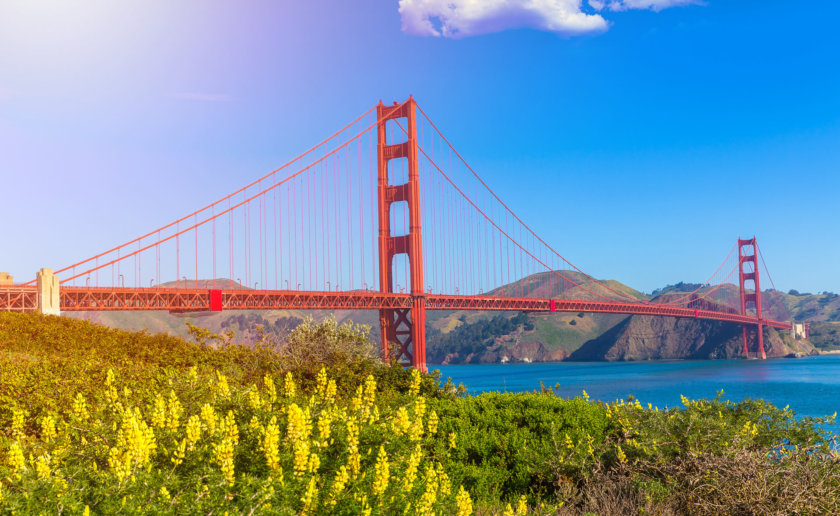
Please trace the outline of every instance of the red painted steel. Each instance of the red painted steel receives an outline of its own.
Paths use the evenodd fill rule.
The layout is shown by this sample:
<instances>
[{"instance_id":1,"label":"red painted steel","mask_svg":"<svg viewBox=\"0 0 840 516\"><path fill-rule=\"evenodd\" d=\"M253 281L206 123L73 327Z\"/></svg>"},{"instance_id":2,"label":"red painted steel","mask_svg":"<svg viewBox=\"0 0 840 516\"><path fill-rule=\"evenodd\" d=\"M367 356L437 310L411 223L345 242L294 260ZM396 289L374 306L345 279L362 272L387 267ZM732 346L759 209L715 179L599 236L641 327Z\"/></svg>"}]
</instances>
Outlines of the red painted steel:
<instances>
[{"instance_id":1,"label":"red painted steel","mask_svg":"<svg viewBox=\"0 0 840 516\"><path fill-rule=\"evenodd\" d=\"M21 286L0 286L0 311L28 312L35 311L37 307L37 292L35 287Z\"/></svg>"},{"instance_id":2,"label":"red painted steel","mask_svg":"<svg viewBox=\"0 0 840 516\"><path fill-rule=\"evenodd\" d=\"M427 294L421 297L405 293L385 293L369 291L351 292L322 292L233 289L214 290L198 289L62 287L60 294L61 311L107 311L164 310L174 312L209 311L211 306L210 298L213 291L221 293L223 310L383 310L408 311L414 308L417 302L422 302L425 310L456 310L602 313L697 318L753 325L761 324L783 330L791 330L791 322L763 320L741 314L659 305L633 303L555 299L521 298ZM13 289L0 287L0 303L7 299L7 294L15 296L14 290L25 290L30 299L34 299L35 289ZM36 305L34 300L20 311L33 311Z\"/></svg>"},{"instance_id":3,"label":"red painted steel","mask_svg":"<svg viewBox=\"0 0 840 516\"><path fill-rule=\"evenodd\" d=\"M761 359L766 359L763 337L761 293L757 258L758 256L756 238L751 239L738 239L739 261L739 279L741 314L747 315L749 309L754 309L757 322L754 329L748 324L742 325L743 339L743 353L746 358L749 353L749 344L748 327L754 331L757 344L756 352ZM748 280L753 282L751 291L746 288ZM746 264L752 264L752 271L745 270ZM753 252L749 255L743 251L745 247Z\"/></svg>"},{"instance_id":4,"label":"red painted steel","mask_svg":"<svg viewBox=\"0 0 840 516\"><path fill-rule=\"evenodd\" d=\"M209 305L210 311L223 311L223 300L222 291L218 289L213 289L209 291Z\"/></svg>"},{"instance_id":5,"label":"red painted steel","mask_svg":"<svg viewBox=\"0 0 840 516\"><path fill-rule=\"evenodd\" d=\"M393 353L396 360L425 371L425 313L423 271L419 175L416 128L416 104L412 97L407 102L387 107L380 103L377 107L377 155L378 177L377 187L378 197L379 235L378 241L380 290L383 294L394 293L393 260L398 254L407 254L410 271L410 289L413 297L410 309L380 308L381 353L384 360L390 361ZM408 234L396 236L392 234L391 207L396 202L406 202L409 219ZM400 158L406 158L408 169L408 183L389 184L389 163ZM388 144L387 121L395 121L405 118L407 140L402 143ZM389 348L393 345L397 346L394 351Z\"/></svg>"}]
</instances>

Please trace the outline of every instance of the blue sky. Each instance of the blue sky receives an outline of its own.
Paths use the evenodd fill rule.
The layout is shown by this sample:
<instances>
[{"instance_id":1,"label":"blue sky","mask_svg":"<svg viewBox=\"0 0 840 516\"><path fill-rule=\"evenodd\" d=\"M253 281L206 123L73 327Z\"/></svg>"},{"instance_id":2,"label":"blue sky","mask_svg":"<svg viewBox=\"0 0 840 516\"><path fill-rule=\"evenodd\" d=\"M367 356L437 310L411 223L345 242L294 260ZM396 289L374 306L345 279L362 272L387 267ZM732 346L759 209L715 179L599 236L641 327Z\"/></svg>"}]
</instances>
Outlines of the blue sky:
<instances>
[{"instance_id":1,"label":"blue sky","mask_svg":"<svg viewBox=\"0 0 840 516\"><path fill-rule=\"evenodd\" d=\"M719 265L737 238L756 235L778 289L840 291L838 204L840 197L840 37L836 28L840 3L826 0L812 2L633 0L606 2L563 0L509 1L506 9L468 9L466 1L410 0L398 1L222 2L62 2L36 0L0 4L0 173L4 194L0 207L4 230L0 268L25 281L40 267L61 267L166 223L220 197L284 163L381 100L388 102L413 95L466 159L534 230L581 268L600 278L614 278L645 291L679 281L703 281Z\"/></svg>"}]
</instances>

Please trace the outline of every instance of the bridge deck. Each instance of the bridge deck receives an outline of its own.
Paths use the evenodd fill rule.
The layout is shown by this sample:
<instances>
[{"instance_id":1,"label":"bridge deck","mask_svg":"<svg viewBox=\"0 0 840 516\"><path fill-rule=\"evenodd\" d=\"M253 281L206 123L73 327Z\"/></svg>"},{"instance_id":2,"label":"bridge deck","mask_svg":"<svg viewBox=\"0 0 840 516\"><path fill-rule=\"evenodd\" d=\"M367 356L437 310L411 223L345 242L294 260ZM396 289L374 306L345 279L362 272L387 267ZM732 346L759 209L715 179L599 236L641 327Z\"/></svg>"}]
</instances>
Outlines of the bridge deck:
<instances>
[{"instance_id":1,"label":"bridge deck","mask_svg":"<svg viewBox=\"0 0 840 516\"><path fill-rule=\"evenodd\" d=\"M790 322L768 320L734 313L643 303L629 303L601 301L428 294L423 296L427 310L463 310L606 313L707 319L746 324L762 324L783 330L790 330ZM371 310L393 308L411 308L413 298L411 294L373 292L369 291L335 292L231 289L219 290L222 310ZM61 311L119 311L164 310L175 312L211 311L211 291L206 289L62 287L60 293ZM38 303L35 287L16 286L12 287L0 287L0 310L13 311L34 311Z\"/></svg>"}]
</instances>

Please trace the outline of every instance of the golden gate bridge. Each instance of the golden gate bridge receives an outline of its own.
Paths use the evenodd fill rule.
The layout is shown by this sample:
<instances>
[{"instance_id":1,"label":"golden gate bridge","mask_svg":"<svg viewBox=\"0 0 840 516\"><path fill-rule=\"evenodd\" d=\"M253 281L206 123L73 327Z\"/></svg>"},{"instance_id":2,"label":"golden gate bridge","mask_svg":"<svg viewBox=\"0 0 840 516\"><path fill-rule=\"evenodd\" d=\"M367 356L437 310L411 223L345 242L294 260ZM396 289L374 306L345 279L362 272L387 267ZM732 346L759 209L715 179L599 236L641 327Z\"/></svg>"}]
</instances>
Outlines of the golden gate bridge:
<instances>
[{"instance_id":1,"label":"golden gate bridge","mask_svg":"<svg viewBox=\"0 0 840 516\"><path fill-rule=\"evenodd\" d=\"M755 238L738 240L716 271L693 292L663 295L651 300L614 284L593 278L567 260L512 211L455 149L412 97L402 103L378 104L323 141L281 167L209 205L125 243L58 270L42 269L35 280L20 284L0 284L0 310L45 312L166 310L172 312L240 310L379 310L381 356L425 370L425 315L427 310L562 311L679 317L726 321L743 325L743 354L764 357L763 326L789 331L793 323L775 288L761 292L759 270L772 282Z\"/></svg>"}]
</instances>

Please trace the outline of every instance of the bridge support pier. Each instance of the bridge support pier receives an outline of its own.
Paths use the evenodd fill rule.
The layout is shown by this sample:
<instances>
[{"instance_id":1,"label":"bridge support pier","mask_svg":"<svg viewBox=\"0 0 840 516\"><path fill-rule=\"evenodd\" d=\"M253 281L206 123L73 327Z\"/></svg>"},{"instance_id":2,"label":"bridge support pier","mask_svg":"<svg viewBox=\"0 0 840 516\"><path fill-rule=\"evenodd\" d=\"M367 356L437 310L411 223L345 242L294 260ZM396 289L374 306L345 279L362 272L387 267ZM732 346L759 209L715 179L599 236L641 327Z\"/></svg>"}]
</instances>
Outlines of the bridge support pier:
<instances>
[{"instance_id":1,"label":"bridge support pier","mask_svg":"<svg viewBox=\"0 0 840 516\"><path fill-rule=\"evenodd\" d=\"M37 293L37 311L49 315L60 315L59 279L53 275L53 270L49 268L42 268L36 273Z\"/></svg>"},{"instance_id":2,"label":"bridge support pier","mask_svg":"<svg viewBox=\"0 0 840 516\"><path fill-rule=\"evenodd\" d=\"M384 293L394 293L393 260L396 255L407 254L410 275L411 309L380 309L381 341L381 352L383 360L393 360L426 371L425 340L425 298L423 272L418 153L416 133L416 105L413 98L409 98L405 103L386 106L380 102L377 108L377 132L379 253L380 290ZM403 235L392 235L391 208L394 203L405 203L409 220L409 232ZM392 184L389 178L389 163L400 158L407 161L408 183ZM406 140L400 143L388 143L388 121L397 121L399 126L392 122L392 140Z\"/></svg>"}]
</instances>

